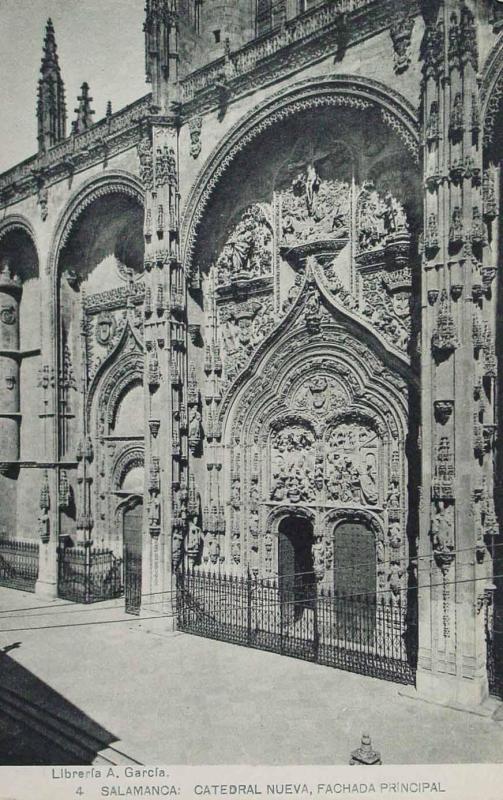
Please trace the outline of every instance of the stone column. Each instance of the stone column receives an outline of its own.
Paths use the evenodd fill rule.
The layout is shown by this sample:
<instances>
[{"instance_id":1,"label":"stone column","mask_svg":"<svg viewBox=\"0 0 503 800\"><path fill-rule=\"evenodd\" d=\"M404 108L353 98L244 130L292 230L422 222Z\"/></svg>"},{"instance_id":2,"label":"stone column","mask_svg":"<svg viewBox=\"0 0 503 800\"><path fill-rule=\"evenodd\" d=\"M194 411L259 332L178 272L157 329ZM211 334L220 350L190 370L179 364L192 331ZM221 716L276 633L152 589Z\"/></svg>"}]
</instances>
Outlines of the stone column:
<instances>
[{"instance_id":1,"label":"stone column","mask_svg":"<svg viewBox=\"0 0 503 800\"><path fill-rule=\"evenodd\" d=\"M480 595L486 589L490 556L487 546L493 524L484 509L492 503L492 457L482 440L485 426L494 422L494 358L485 359L486 352L493 352L492 307L484 286L486 230L481 214L482 159L479 114L478 63L477 37L474 14L464 2L447 0L428 22L425 41L422 91L424 166L424 244L422 288L422 498L419 551L419 645L417 687L419 694L443 703L470 705L480 703L487 695L483 615L478 612ZM485 329L484 345L473 337L480 325Z\"/></svg>"},{"instance_id":2,"label":"stone column","mask_svg":"<svg viewBox=\"0 0 503 800\"><path fill-rule=\"evenodd\" d=\"M186 508L188 491L187 474L187 412L184 388L185 380L186 327L185 320L185 284L179 259L178 232L178 135L175 124L166 119L152 118L148 134L141 146L143 154L142 175L146 191L145 208L145 272L146 288L144 310L145 374L145 411L147 419L145 446L146 479L145 498L146 514L142 566L142 613L147 614L159 613L170 615L174 606L172 568L173 495L177 493L179 502ZM177 517L187 518L182 509Z\"/></svg>"},{"instance_id":3,"label":"stone column","mask_svg":"<svg viewBox=\"0 0 503 800\"><path fill-rule=\"evenodd\" d=\"M0 273L0 454L0 460L5 463L2 472L8 473L19 459L20 411L19 380L19 311L22 289L21 280L10 271L9 266L6 262Z\"/></svg>"}]
</instances>

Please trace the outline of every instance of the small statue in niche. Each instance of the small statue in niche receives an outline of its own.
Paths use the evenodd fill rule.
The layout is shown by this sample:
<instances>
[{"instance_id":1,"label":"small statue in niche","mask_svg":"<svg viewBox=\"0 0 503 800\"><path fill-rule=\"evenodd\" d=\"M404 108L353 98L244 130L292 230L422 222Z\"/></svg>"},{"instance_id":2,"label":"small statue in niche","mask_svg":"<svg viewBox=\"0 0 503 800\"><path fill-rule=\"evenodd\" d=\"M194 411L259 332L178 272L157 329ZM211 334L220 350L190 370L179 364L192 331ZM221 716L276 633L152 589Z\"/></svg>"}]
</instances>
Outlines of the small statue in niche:
<instances>
[{"instance_id":1,"label":"small statue in niche","mask_svg":"<svg viewBox=\"0 0 503 800\"><path fill-rule=\"evenodd\" d=\"M314 543L312 546L313 568L317 580L321 580L325 573L325 547L322 534L317 534Z\"/></svg>"},{"instance_id":2,"label":"small statue in niche","mask_svg":"<svg viewBox=\"0 0 503 800\"><path fill-rule=\"evenodd\" d=\"M370 505L376 505L378 502L378 488L376 482L376 470L374 465L372 462L368 462L366 466L366 472L362 475L359 476L360 484L364 500Z\"/></svg>"},{"instance_id":3,"label":"small statue in niche","mask_svg":"<svg viewBox=\"0 0 503 800\"><path fill-rule=\"evenodd\" d=\"M385 559L385 551L384 544L381 540L377 540L376 545L376 558L378 563L383 563Z\"/></svg>"},{"instance_id":4,"label":"small statue in niche","mask_svg":"<svg viewBox=\"0 0 503 800\"><path fill-rule=\"evenodd\" d=\"M235 533L232 538L231 549L231 556L234 563L239 564L241 560L241 547L240 538L239 534Z\"/></svg>"},{"instance_id":5,"label":"small statue in niche","mask_svg":"<svg viewBox=\"0 0 503 800\"><path fill-rule=\"evenodd\" d=\"M264 563L266 575L272 573L272 557L273 541L273 537L270 531L267 531L264 537Z\"/></svg>"},{"instance_id":6,"label":"small statue in niche","mask_svg":"<svg viewBox=\"0 0 503 800\"><path fill-rule=\"evenodd\" d=\"M312 332L316 332L319 328L321 320L320 313L320 301L317 292L312 291L307 301L305 310L306 322L307 326Z\"/></svg>"},{"instance_id":7,"label":"small statue in niche","mask_svg":"<svg viewBox=\"0 0 503 800\"><path fill-rule=\"evenodd\" d=\"M462 94L458 92L455 97L453 105L451 112L450 127L451 132L456 133L462 130L464 123L463 100Z\"/></svg>"},{"instance_id":8,"label":"small statue in niche","mask_svg":"<svg viewBox=\"0 0 503 800\"><path fill-rule=\"evenodd\" d=\"M190 521L186 541L186 552L189 559L192 563L195 563L199 556L202 539L202 532L197 523L197 518L193 517Z\"/></svg>"},{"instance_id":9,"label":"small statue in niche","mask_svg":"<svg viewBox=\"0 0 503 800\"><path fill-rule=\"evenodd\" d=\"M307 167L305 182L306 199L308 211L311 216L315 216L316 210L316 195L319 189L320 181L315 165L310 162Z\"/></svg>"},{"instance_id":10,"label":"small statue in niche","mask_svg":"<svg viewBox=\"0 0 503 800\"><path fill-rule=\"evenodd\" d=\"M439 121L438 102L433 100L430 107L430 111L427 124L427 138L430 140L437 138L439 134Z\"/></svg>"},{"instance_id":11,"label":"small statue in niche","mask_svg":"<svg viewBox=\"0 0 503 800\"><path fill-rule=\"evenodd\" d=\"M220 559L220 544L217 537L211 535L206 542L206 549L208 556L207 556L212 564L217 564Z\"/></svg>"},{"instance_id":12,"label":"small statue in niche","mask_svg":"<svg viewBox=\"0 0 503 800\"><path fill-rule=\"evenodd\" d=\"M48 509L44 508L45 509L41 509L38 519L38 532L40 539L42 543L47 543L50 538L50 520L49 516Z\"/></svg>"},{"instance_id":13,"label":"small statue in niche","mask_svg":"<svg viewBox=\"0 0 503 800\"><path fill-rule=\"evenodd\" d=\"M194 453L201 440L201 415L196 406L191 406L189 414L189 424L188 435L190 450Z\"/></svg>"},{"instance_id":14,"label":"small statue in niche","mask_svg":"<svg viewBox=\"0 0 503 800\"><path fill-rule=\"evenodd\" d=\"M401 567L399 562L393 562L390 567L389 582L389 586L392 592L395 597L399 596L401 591L402 585L403 570Z\"/></svg>"},{"instance_id":15,"label":"small statue in niche","mask_svg":"<svg viewBox=\"0 0 503 800\"><path fill-rule=\"evenodd\" d=\"M160 525L161 505L157 493L154 493L151 498L149 503L148 510L149 528L158 528Z\"/></svg>"},{"instance_id":16,"label":"small statue in niche","mask_svg":"<svg viewBox=\"0 0 503 800\"><path fill-rule=\"evenodd\" d=\"M391 192L387 192L384 200L385 204L384 221L385 228L388 233L393 233L401 231L408 231L408 225L406 216L402 204L392 196Z\"/></svg>"},{"instance_id":17,"label":"small statue in niche","mask_svg":"<svg viewBox=\"0 0 503 800\"><path fill-rule=\"evenodd\" d=\"M464 231L461 210L459 206L457 206L453 209L452 216L452 222L450 226L449 233L449 239L450 243L455 244L463 241L464 237Z\"/></svg>"},{"instance_id":18,"label":"small statue in niche","mask_svg":"<svg viewBox=\"0 0 503 800\"><path fill-rule=\"evenodd\" d=\"M271 500L280 501L284 500L285 494L285 481L283 476L278 472L273 473L273 480L271 492Z\"/></svg>"},{"instance_id":19,"label":"small statue in niche","mask_svg":"<svg viewBox=\"0 0 503 800\"><path fill-rule=\"evenodd\" d=\"M432 521L431 533L433 549L437 552L446 554L454 551L454 534L452 514L452 509L442 501L438 501L437 506L437 511Z\"/></svg>"},{"instance_id":20,"label":"small statue in niche","mask_svg":"<svg viewBox=\"0 0 503 800\"><path fill-rule=\"evenodd\" d=\"M401 528L400 524L398 522L394 522L389 526L388 533L389 540L390 546L394 549L398 549L400 546L402 541Z\"/></svg>"},{"instance_id":21,"label":"small statue in niche","mask_svg":"<svg viewBox=\"0 0 503 800\"><path fill-rule=\"evenodd\" d=\"M160 380L159 364L155 345L151 343L147 351L147 371L148 383L150 387L155 387L159 386Z\"/></svg>"},{"instance_id":22,"label":"small statue in niche","mask_svg":"<svg viewBox=\"0 0 503 800\"><path fill-rule=\"evenodd\" d=\"M172 547L172 567L174 571L178 568L181 560L182 551L183 537L181 533L175 530L173 534Z\"/></svg>"},{"instance_id":23,"label":"small statue in niche","mask_svg":"<svg viewBox=\"0 0 503 800\"><path fill-rule=\"evenodd\" d=\"M392 482L388 491L387 504L388 509L397 510L400 508L400 496L398 486L395 482Z\"/></svg>"},{"instance_id":24,"label":"small statue in niche","mask_svg":"<svg viewBox=\"0 0 503 800\"><path fill-rule=\"evenodd\" d=\"M239 478L233 480L231 490L231 503L232 507L236 510L240 508L241 499L240 492L240 482Z\"/></svg>"},{"instance_id":25,"label":"small statue in niche","mask_svg":"<svg viewBox=\"0 0 503 800\"><path fill-rule=\"evenodd\" d=\"M252 218L248 217L247 219L243 220L243 224L239 232L234 235L227 244L231 252L232 264L234 273L238 274L247 269L250 257L254 244L254 240L255 224Z\"/></svg>"}]
</instances>

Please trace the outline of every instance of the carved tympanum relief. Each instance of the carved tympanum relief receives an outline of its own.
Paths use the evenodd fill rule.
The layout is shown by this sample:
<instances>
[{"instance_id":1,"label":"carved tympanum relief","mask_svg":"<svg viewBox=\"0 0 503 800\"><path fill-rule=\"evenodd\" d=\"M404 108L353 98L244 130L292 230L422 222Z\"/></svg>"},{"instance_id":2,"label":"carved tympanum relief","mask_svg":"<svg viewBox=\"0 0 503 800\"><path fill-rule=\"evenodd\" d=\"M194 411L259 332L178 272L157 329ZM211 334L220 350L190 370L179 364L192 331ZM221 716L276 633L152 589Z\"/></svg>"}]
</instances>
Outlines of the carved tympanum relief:
<instances>
[{"instance_id":1,"label":"carved tympanum relief","mask_svg":"<svg viewBox=\"0 0 503 800\"><path fill-rule=\"evenodd\" d=\"M410 260L411 238L406 210L389 190L380 191L374 183L367 181L359 188L339 179L322 177L315 163L307 163L293 178L274 191L271 204L257 203L246 207L232 226L210 273L209 302L212 309L208 319L205 341L209 348L217 351L224 370L219 377L219 393L224 394L252 358L253 353L292 307L299 294L306 267L319 272L335 300L403 353L408 351L411 330L409 305L412 277ZM318 326L317 296L313 295L309 317L313 333Z\"/></svg>"},{"instance_id":2,"label":"carved tympanum relief","mask_svg":"<svg viewBox=\"0 0 503 800\"><path fill-rule=\"evenodd\" d=\"M281 208L281 246L285 249L329 239L348 239L350 222L350 188L347 183L336 180L321 180L314 165L308 165L305 173L299 173L288 189L279 194L279 204Z\"/></svg>"},{"instance_id":3,"label":"carved tympanum relief","mask_svg":"<svg viewBox=\"0 0 503 800\"><path fill-rule=\"evenodd\" d=\"M271 274L272 270L272 233L269 219L270 211L267 206L262 206L257 204L250 207L243 212L239 221L230 234L216 263L217 287L224 286L237 280L243 280Z\"/></svg>"}]
</instances>

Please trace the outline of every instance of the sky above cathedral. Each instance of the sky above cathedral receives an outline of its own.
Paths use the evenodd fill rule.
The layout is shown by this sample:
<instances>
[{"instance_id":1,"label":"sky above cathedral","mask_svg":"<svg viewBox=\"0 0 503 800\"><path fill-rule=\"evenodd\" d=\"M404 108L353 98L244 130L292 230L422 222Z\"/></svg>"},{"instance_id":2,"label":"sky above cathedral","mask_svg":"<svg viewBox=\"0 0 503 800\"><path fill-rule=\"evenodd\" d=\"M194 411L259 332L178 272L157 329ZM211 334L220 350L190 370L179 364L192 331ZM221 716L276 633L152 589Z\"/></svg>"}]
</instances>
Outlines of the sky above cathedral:
<instances>
[{"instance_id":1,"label":"sky above cathedral","mask_svg":"<svg viewBox=\"0 0 503 800\"><path fill-rule=\"evenodd\" d=\"M144 0L0 0L0 173L37 152L36 100L43 41L47 18L51 17L54 25L60 65L64 82L67 108L67 133L70 132L81 84L87 80L93 98L92 107L95 111L94 122L105 116L106 102L111 99L114 112L150 91L145 81L144 70L143 32Z\"/></svg>"}]
</instances>

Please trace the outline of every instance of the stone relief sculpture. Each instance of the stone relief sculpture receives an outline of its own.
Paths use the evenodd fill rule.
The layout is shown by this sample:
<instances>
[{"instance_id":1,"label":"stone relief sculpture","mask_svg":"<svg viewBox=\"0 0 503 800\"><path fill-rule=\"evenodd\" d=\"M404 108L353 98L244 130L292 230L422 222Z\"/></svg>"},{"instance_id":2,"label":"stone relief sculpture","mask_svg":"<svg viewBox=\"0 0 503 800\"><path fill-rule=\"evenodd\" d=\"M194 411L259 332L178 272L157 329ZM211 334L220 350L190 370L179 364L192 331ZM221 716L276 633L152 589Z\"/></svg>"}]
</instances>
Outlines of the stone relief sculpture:
<instances>
[{"instance_id":1,"label":"stone relief sculpture","mask_svg":"<svg viewBox=\"0 0 503 800\"><path fill-rule=\"evenodd\" d=\"M330 500L336 503L364 505L376 505L378 501L378 442L377 435L372 431L361 426L343 424L331 431L327 440L327 464L326 481L327 493Z\"/></svg>"},{"instance_id":2,"label":"stone relief sculpture","mask_svg":"<svg viewBox=\"0 0 503 800\"><path fill-rule=\"evenodd\" d=\"M314 481L314 449L315 437L311 431L300 425L294 425L278 431L274 431L271 438L271 469L272 475L270 495L271 500L282 501L287 500L293 503L297 503L301 501L310 502L315 498Z\"/></svg>"},{"instance_id":3,"label":"stone relief sculpture","mask_svg":"<svg viewBox=\"0 0 503 800\"><path fill-rule=\"evenodd\" d=\"M382 195L371 181L366 181L363 186L359 197L356 223L358 232L357 248L360 253L382 248L390 235L400 233L408 233L409 229L407 218L403 206L389 191Z\"/></svg>"},{"instance_id":4,"label":"stone relief sculpture","mask_svg":"<svg viewBox=\"0 0 503 800\"><path fill-rule=\"evenodd\" d=\"M270 274L272 269L272 234L269 221L263 207L257 204L252 206L243 213L239 221L228 238L216 263L217 286L223 286L239 279L248 279Z\"/></svg>"},{"instance_id":5,"label":"stone relief sculpture","mask_svg":"<svg viewBox=\"0 0 503 800\"><path fill-rule=\"evenodd\" d=\"M349 234L349 184L336 180L320 180L314 165L309 164L304 173L299 173L292 183L289 189L281 193L282 218L281 223L282 246L289 247L303 244L312 240L335 239L346 239Z\"/></svg>"}]
</instances>

